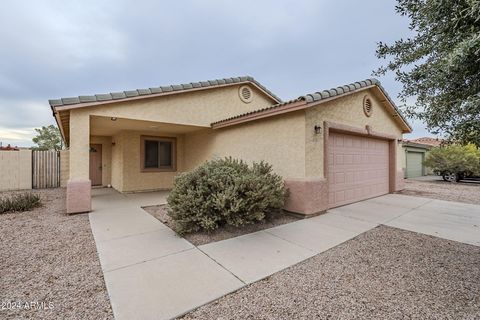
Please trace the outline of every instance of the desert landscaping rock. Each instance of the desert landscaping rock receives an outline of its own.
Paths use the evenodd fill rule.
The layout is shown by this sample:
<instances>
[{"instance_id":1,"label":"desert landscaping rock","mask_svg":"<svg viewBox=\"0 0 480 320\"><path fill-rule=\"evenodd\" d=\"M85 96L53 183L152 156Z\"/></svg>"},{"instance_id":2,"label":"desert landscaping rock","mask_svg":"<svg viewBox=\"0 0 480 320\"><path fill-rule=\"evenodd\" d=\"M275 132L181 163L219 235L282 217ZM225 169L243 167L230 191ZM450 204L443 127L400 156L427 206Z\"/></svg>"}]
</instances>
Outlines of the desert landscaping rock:
<instances>
[{"instance_id":1,"label":"desert landscaping rock","mask_svg":"<svg viewBox=\"0 0 480 320\"><path fill-rule=\"evenodd\" d=\"M0 215L0 302L44 302L53 304L53 309L45 311L39 310L0 310L0 319L113 319L112 313L87 214L67 216L65 212L65 189L33 190L41 196L42 206L31 211L11 213ZM0 196L5 196L13 193L1 192Z\"/></svg>"},{"instance_id":2,"label":"desert landscaping rock","mask_svg":"<svg viewBox=\"0 0 480 320\"><path fill-rule=\"evenodd\" d=\"M296 221L300 219L299 217L281 211L273 214L270 218L254 224L246 225L240 227L228 226L223 226L216 230L211 232L207 232L203 231L187 234L183 236L185 239L196 246L202 245L232 238L266 229ZM151 206L143 207L144 210L175 231L175 223L167 214L167 205L158 205L156 206Z\"/></svg>"},{"instance_id":3,"label":"desert landscaping rock","mask_svg":"<svg viewBox=\"0 0 480 320\"><path fill-rule=\"evenodd\" d=\"M439 179L438 180L424 181L408 179L405 180L405 189L400 192L400 194L430 198L442 200L468 203L473 204L480 204L480 182L468 181L464 181L457 183L447 182Z\"/></svg>"},{"instance_id":4,"label":"desert landscaping rock","mask_svg":"<svg viewBox=\"0 0 480 320\"><path fill-rule=\"evenodd\" d=\"M384 226L380 226L345 243L220 299L185 315L182 319L480 319L480 302L478 295L480 288L480 247L478 247Z\"/></svg>"}]
</instances>

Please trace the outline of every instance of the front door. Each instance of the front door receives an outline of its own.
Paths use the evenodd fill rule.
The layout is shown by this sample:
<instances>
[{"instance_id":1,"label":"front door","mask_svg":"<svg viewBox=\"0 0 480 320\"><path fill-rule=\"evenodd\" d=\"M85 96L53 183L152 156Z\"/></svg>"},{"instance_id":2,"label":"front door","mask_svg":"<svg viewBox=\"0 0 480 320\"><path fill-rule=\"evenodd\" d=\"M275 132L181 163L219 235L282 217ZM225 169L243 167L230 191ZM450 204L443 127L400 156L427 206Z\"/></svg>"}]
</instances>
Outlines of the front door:
<instances>
[{"instance_id":1,"label":"front door","mask_svg":"<svg viewBox=\"0 0 480 320\"><path fill-rule=\"evenodd\" d=\"M90 168L90 178L92 186L95 186L102 185L102 145L100 144L93 144L91 145L90 146L90 162L89 160Z\"/></svg>"}]
</instances>

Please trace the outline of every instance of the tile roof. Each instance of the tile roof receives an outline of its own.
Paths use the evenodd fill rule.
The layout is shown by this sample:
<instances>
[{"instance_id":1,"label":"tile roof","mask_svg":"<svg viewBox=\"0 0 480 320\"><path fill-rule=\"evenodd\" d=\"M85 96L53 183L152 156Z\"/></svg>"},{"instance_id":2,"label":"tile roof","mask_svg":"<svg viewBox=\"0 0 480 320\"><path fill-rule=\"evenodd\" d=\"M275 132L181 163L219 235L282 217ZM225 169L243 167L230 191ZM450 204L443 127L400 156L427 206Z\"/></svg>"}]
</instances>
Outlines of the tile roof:
<instances>
[{"instance_id":1,"label":"tile roof","mask_svg":"<svg viewBox=\"0 0 480 320\"><path fill-rule=\"evenodd\" d=\"M346 93L351 92L367 87L374 85L380 86L380 81L376 79L372 78L373 79L369 79L362 81L356 82L346 85L333 88L329 90L325 90L318 92L307 94L303 96L299 97L307 102L313 102L332 97Z\"/></svg>"},{"instance_id":2,"label":"tile roof","mask_svg":"<svg viewBox=\"0 0 480 320\"><path fill-rule=\"evenodd\" d=\"M398 108L382 86L381 87L380 81L374 78L365 80L334 88L327 90L320 91L304 95L292 100L284 102L257 110L241 114L221 120L212 123L211 126L215 125L232 120L254 114L266 111L267 110L271 110L296 102L301 101L305 101L307 104L320 101L347 93L357 91L362 89L368 87L375 85L380 89L387 98L398 114L409 128L411 129L411 127L406 120Z\"/></svg>"},{"instance_id":3,"label":"tile roof","mask_svg":"<svg viewBox=\"0 0 480 320\"><path fill-rule=\"evenodd\" d=\"M141 89L101 94L55 99L49 100L50 107L54 107L77 104L126 99L126 98L171 92L178 91L186 91L199 88L207 88L237 83L250 82L254 84L273 98L278 102L282 102L281 99L252 77L248 76L243 76L241 77L236 77L219 79L181 84L162 86L145 89Z\"/></svg>"},{"instance_id":4,"label":"tile roof","mask_svg":"<svg viewBox=\"0 0 480 320\"><path fill-rule=\"evenodd\" d=\"M427 150L431 149L434 146L430 145L421 143L410 140L405 139L402 141L402 145L405 147L414 147L421 148Z\"/></svg>"},{"instance_id":5,"label":"tile roof","mask_svg":"<svg viewBox=\"0 0 480 320\"><path fill-rule=\"evenodd\" d=\"M413 139L407 140L407 141L415 143L427 145L432 146L439 146L445 141L442 139L430 137L422 137L420 138Z\"/></svg>"}]
</instances>

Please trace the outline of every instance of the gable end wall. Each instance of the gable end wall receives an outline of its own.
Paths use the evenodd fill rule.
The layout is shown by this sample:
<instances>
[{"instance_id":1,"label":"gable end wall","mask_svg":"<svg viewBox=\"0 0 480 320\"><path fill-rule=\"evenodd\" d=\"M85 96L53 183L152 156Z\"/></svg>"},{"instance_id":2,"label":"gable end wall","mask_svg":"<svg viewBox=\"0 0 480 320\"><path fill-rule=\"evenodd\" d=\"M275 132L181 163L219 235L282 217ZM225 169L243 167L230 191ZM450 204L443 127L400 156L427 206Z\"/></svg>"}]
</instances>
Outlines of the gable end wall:
<instances>
[{"instance_id":1,"label":"gable end wall","mask_svg":"<svg viewBox=\"0 0 480 320\"><path fill-rule=\"evenodd\" d=\"M306 153L306 164L305 171L307 177L324 177L324 121L328 121L364 129L368 125L376 132L395 136L400 140L402 137L402 132L400 127L391 114L390 110L380 102L378 98L370 90L356 93L321 104L317 106L306 109L305 117L306 117L305 137ZM371 117L367 117L363 111L363 100L365 95L369 96L372 102L373 110ZM401 158L403 154L401 145L397 145L397 171L401 171L402 167ZM323 131L319 134L315 134L314 129L314 125L320 125Z\"/></svg>"}]
</instances>

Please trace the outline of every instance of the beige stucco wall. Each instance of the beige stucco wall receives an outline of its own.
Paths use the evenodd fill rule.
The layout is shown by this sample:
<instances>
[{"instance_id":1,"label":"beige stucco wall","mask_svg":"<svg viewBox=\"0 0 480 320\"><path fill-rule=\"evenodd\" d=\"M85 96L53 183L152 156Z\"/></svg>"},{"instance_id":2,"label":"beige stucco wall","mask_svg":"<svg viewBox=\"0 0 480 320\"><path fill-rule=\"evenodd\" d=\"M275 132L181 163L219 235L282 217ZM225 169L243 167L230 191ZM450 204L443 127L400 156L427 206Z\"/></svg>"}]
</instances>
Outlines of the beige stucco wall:
<instances>
[{"instance_id":1,"label":"beige stucco wall","mask_svg":"<svg viewBox=\"0 0 480 320\"><path fill-rule=\"evenodd\" d=\"M274 101L252 85L249 85L253 93L252 103L245 103L241 101L238 92L241 85L234 85L221 88L211 89L141 100L128 101L105 105L74 109L70 110L70 138L69 179L76 180L82 180L89 179L89 161L90 129L90 117L94 115L171 123L176 124L187 124L209 127L210 123L231 116L272 105ZM124 132L115 135L112 140L116 144L110 151L110 161L107 154L104 163L111 166L102 175L104 185L110 182L115 189L122 191L127 191L139 188L143 189L165 187L170 187L173 180L173 174L165 174L159 179L160 175L135 174L136 166L127 170L132 163L140 163L132 155L132 150L139 150L131 135ZM163 178L163 182L158 182Z\"/></svg>"},{"instance_id":2,"label":"beige stucco wall","mask_svg":"<svg viewBox=\"0 0 480 320\"><path fill-rule=\"evenodd\" d=\"M249 103L245 103L241 101L238 92L241 85L235 85L221 88L189 92L154 98L121 102L101 106L87 107L88 111L91 115L123 118L179 124L204 126L208 127L213 122L229 117L261 108L274 104L273 100L267 97L252 85L249 85L253 93L253 100Z\"/></svg>"},{"instance_id":3,"label":"beige stucco wall","mask_svg":"<svg viewBox=\"0 0 480 320\"><path fill-rule=\"evenodd\" d=\"M111 161L111 183L112 187L119 191L121 191L123 187L123 138L124 134L120 133L112 137Z\"/></svg>"},{"instance_id":4,"label":"beige stucco wall","mask_svg":"<svg viewBox=\"0 0 480 320\"><path fill-rule=\"evenodd\" d=\"M70 143L69 148L70 152L69 161L70 161L69 166L70 171L69 178L71 180L85 180L89 179L89 161L90 139L90 118L88 110L80 109L70 111Z\"/></svg>"},{"instance_id":5,"label":"beige stucco wall","mask_svg":"<svg viewBox=\"0 0 480 320\"><path fill-rule=\"evenodd\" d=\"M32 154L31 150L21 150L19 151L0 151L0 191L9 190L32 189Z\"/></svg>"},{"instance_id":6,"label":"beige stucco wall","mask_svg":"<svg viewBox=\"0 0 480 320\"><path fill-rule=\"evenodd\" d=\"M221 89L207 90L144 100L120 102L111 105L90 107L72 110L70 116L71 137L70 154L70 178L88 178L89 143L102 142L104 172L102 176L104 186L110 182L114 188L122 192L138 191L171 188L175 174L190 170L209 159L230 156L250 162L264 160L273 165L274 171L286 178L323 177L323 133L315 135L313 127L317 125L323 126L325 120L364 129L367 124L376 132L402 137L401 129L391 115L372 93L365 91L340 98L303 110L214 130L208 127L211 122L273 104L273 102L254 88L254 98L252 103L246 104L239 99L238 92L239 85ZM192 132L174 135L167 132L156 132L155 135L177 137L177 172L142 173L140 169L140 135L153 135L152 132L123 131L111 137L90 137L90 119L92 115L202 126L207 128ZM373 113L371 117L366 117L363 112L363 97L368 92L373 104ZM398 145L397 170L402 170L404 154L402 147Z\"/></svg>"},{"instance_id":7,"label":"beige stucco wall","mask_svg":"<svg viewBox=\"0 0 480 320\"><path fill-rule=\"evenodd\" d=\"M164 132L158 132L152 135L152 132L130 131L125 131L118 135L114 136L112 140L116 143L112 148L112 186L117 190L123 192L142 191L164 189L170 189L173 185L174 176L184 170L184 139L183 135L175 135ZM177 170L173 172L141 172L141 135L164 137L172 137L176 138L177 161Z\"/></svg>"},{"instance_id":8,"label":"beige stucco wall","mask_svg":"<svg viewBox=\"0 0 480 320\"><path fill-rule=\"evenodd\" d=\"M197 132L185 134L185 169L190 170L207 160L214 158L231 156L248 162L264 160L272 165L275 172L286 178L297 178L305 176L305 120L304 111L298 111L261 120L216 130L208 129Z\"/></svg>"},{"instance_id":9,"label":"beige stucco wall","mask_svg":"<svg viewBox=\"0 0 480 320\"><path fill-rule=\"evenodd\" d=\"M406 147L402 146L402 151L403 151L400 157L400 164L403 169L406 170Z\"/></svg>"},{"instance_id":10,"label":"beige stucco wall","mask_svg":"<svg viewBox=\"0 0 480 320\"><path fill-rule=\"evenodd\" d=\"M319 134L314 134L314 125L324 126L323 121L329 121L364 129L366 125L370 125L373 131L395 136L400 140L402 137L402 131L398 124L394 119L390 111L387 111L385 106L379 102L378 98L368 91L356 93L321 104L315 107L308 108L305 113L306 119L305 135L306 139L306 176L311 177L323 177L324 173L323 167L324 131ZM367 117L363 111L363 99L366 94L371 98L373 109L371 117ZM397 144L397 170L401 170L403 165L402 160L404 153L402 146Z\"/></svg>"},{"instance_id":11,"label":"beige stucco wall","mask_svg":"<svg viewBox=\"0 0 480 320\"><path fill-rule=\"evenodd\" d=\"M69 150L61 150L60 153L60 186L62 187L66 187L69 179Z\"/></svg>"},{"instance_id":12,"label":"beige stucco wall","mask_svg":"<svg viewBox=\"0 0 480 320\"><path fill-rule=\"evenodd\" d=\"M304 133L305 118L304 111L272 118L267 120L254 122L234 127L217 130L207 129L185 134L171 134L167 132L158 132L154 134L148 131L124 131L112 138L114 145L111 152L112 186L119 191L124 192L143 191L161 189L170 189L173 185L174 178L177 174L194 168L206 160L218 157L230 156L244 160L248 162L264 160L272 164L275 171L285 177L304 177L305 150L304 145L305 138ZM177 156L177 170L173 172L141 172L140 151L141 135L165 137L174 137L178 140L176 144Z\"/></svg>"},{"instance_id":13,"label":"beige stucco wall","mask_svg":"<svg viewBox=\"0 0 480 320\"><path fill-rule=\"evenodd\" d=\"M112 160L111 162L112 154L112 138L103 136L90 136L90 144L102 144L102 185L105 186L111 184L111 168Z\"/></svg>"}]
</instances>

